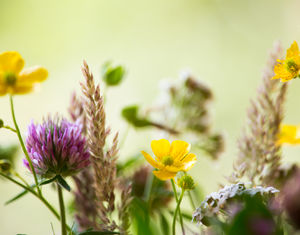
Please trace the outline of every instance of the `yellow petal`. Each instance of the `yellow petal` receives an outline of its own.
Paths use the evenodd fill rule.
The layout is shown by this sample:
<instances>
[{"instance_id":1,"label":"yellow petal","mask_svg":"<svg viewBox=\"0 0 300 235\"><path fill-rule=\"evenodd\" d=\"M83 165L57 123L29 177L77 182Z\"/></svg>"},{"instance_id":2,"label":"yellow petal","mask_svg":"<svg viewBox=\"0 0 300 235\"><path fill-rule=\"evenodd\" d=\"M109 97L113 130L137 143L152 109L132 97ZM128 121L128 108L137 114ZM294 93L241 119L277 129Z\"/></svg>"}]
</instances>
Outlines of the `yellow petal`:
<instances>
[{"instance_id":1,"label":"yellow petal","mask_svg":"<svg viewBox=\"0 0 300 235\"><path fill-rule=\"evenodd\" d=\"M183 168L183 171L188 171L195 165L196 161L191 161L187 163L186 163Z\"/></svg>"},{"instance_id":2,"label":"yellow petal","mask_svg":"<svg viewBox=\"0 0 300 235\"><path fill-rule=\"evenodd\" d=\"M20 54L17 52L13 51L10 51L0 54L0 71L7 72L11 72L17 74L21 71L24 66L24 61Z\"/></svg>"},{"instance_id":3,"label":"yellow petal","mask_svg":"<svg viewBox=\"0 0 300 235\"><path fill-rule=\"evenodd\" d=\"M174 140L171 145L170 156L174 159L180 159L188 153L190 149L190 144L184 141L180 140Z\"/></svg>"},{"instance_id":4,"label":"yellow petal","mask_svg":"<svg viewBox=\"0 0 300 235\"><path fill-rule=\"evenodd\" d=\"M280 134L279 132L277 144L282 144L286 143L291 144L299 144L300 142L300 130L299 126L289 125L281 125Z\"/></svg>"},{"instance_id":5,"label":"yellow petal","mask_svg":"<svg viewBox=\"0 0 300 235\"><path fill-rule=\"evenodd\" d=\"M157 162L147 153L143 151L141 151L141 152L147 161L155 168L160 169L161 167L161 165Z\"/></svg>"},{"instance_id":6,"label":"yellow petal","mask_svg":"<svg viewBox=\"0 0 300 235\"><path fill-rule=\"evenodd\" d=\"M153 174L158 178L161 180L164 180L162 181L174 178L176 175L176 173L173 173L165 171L153 171Z\"/></svg>"},{"instance_id":7,"label":"yellow petal","mask_svg":"<svg viewBox=\"0 0 300 235\"><path fill-rule=\"evenodd\" d=\"M162 168L163 170L169 172L176 173L180 171L183 171L184 169L184 164L179 164L181 165L177 165L165 166Z\"/></svg>"},{"instance_id":8,"label":"yellow petal","mask_svg":"<svg viewBox=\"0 0 300 235\"><path fill-rule=\"evenodd\" d=\"M48 74L48 72L45 68L37 66L27 69L25 69L19 74L18 79L18 83L30 84L43 81L47 78Z\"/></svg>"},{"instance_id":9,"label":"yellow petal","mask_svg":"<svg viewBox=\"0 0 300 235\"><path fill-rule=\"evenodd\" d=\"M299 57L299 49L298 45L296 41L295 40L291 46L287 51L286 57L288 58L295 57Z\"/></svg>"},{"instance_id":10,"label":"yellow petal","mask_svg":"<svg viewBox=\"0 0 300 235\"><path fill-rule=\"evenodd\" d=\"M170 152L170 142L168 140L164 139L159 139L161 140L153 140L151 143L151 147L154 154L158 159L160 159L165 156L168 156Z\"/></svg>"},{"instance_id":11,"label":"yellow petal","mask_svg":"<svg viewBox=\"0 0 300 235\"><path fill-rule=\"evenodd\" d=\"M184 157L181 159L182 164L183 163L187 163L192 161L196 161L197 159L195 154L191 153L188 154Z\"/></svg>"},{"instance_id":12,"label":"yellow petal","mask_svg":"<svg viewBox=\"0 0 300 235\"><path fill-rule=\"evenodd\" d=\"M6 95L7 93L7 88L3 86L0 86L0 96Z\"/></svg>"},{"instance_id":13,"label":"yellow petal","mask_svg":"<svg viewBox=\"0 0 300 235\"><path fill-rule=\"evenodd\" d=\"M34 85L30 84L26 84L24 85L17 85L13 87L8 87L8 92L12 94L26 94L32 92L34 89Z\"/></svg>"}]
</instances>

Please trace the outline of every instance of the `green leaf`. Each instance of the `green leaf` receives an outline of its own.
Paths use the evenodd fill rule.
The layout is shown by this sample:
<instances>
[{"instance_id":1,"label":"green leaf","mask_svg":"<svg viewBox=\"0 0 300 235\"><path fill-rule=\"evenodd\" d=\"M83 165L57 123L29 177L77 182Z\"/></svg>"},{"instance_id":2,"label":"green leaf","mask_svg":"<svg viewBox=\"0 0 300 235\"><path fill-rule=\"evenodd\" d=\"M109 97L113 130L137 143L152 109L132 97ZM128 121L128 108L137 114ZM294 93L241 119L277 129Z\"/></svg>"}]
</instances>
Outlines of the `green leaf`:
<instances>
[{"instance_id":1,"label":"green leaf","mask_svg":"<svg viewBox=\"0 0 300 235\"><path fill-rule=\"evenodd\" d=\"M4 122L1 118L0 120L0 127L1 129L4 125Z\"/></svg>"},{"instance_id":2,"label":"green leaf","mask_svg":"<svg viewBox=\"0 0 300 235\"><path fill-rule=\"evenodd\" d=\"M5 202L5 205L7 205L19 199L27 194L29 192L27 190L23 190L22 192L16 195L16 196L9 200Z\"/></svg>"},{"instance_id":3,"label":"green leaf","mask_svg":"<svg viewBox=\"0 0 300 235\"><path fill-rule=\"evenodd\" d=\"M56 176L57 178L58 184L65 189L70 192L71 190L70 186L68 184L64 179L62 176L58 175Z\"/></svg>"},{"instance_id":4,"label":"green leaf","mask_svg":"<svg viewBox=\"0 0 300 235\"><path fill-rule=\"evenodd\" d=\"M130 211L132 217L133 225L135 232L135 234L152 235L156 234L153 231L153 227L150 226L150 212L147 203L140 199L136 198L135 197L132 201Z\"/></svg>"},{"instance_id":5,"label":"green leaf","mask_svg":"<svg viewBox=\"0 0 300 235\"><path fill-rule=\"evenodd\" d=\"M151 121L150 121L145 118L139 117L138 115L139 107L136 105L131 105L133 106L128 106L124 108L123 109L121 113L122 116L126 121L134 126L139 128L144 127L150 126L152 125Z\"/></svg>"},{"instance_id":6,"label":"green leaf","mask_svg":"<svg viewBox=\"0 0 300 235\"><path fill-rule=\"evenodd\" d=\"M27 194L29 192L26 190L24 190L11 199L5 202L5 205L7 205L21 198ZM44 181L43 181L38 185L45 185L50 183L56 180L57 178L57 176L56 176L51 179ZM36 185L34 184L29 187L32 188L32 189L36 187Z\"/></svg>"},{"instance_id":7,"label":"green leaf","mask_svg":"<svg viewBox=\"0 0 300 235\"><path fill-rule=\"evenodd\" d=\"M58 180L58 176L56 176L48 180L44 181L41 182L40 185L44 185L54 182L57 178Z\"/></svg>"},{"instance_id":8,"label":"green leaf","mask_svg":"<svg viewBox=\"0 0 300 235\"><path fill-rule=\"evenodd\" d=\"M104 82L109 86L115 86L119 85L122 81L125 75L125 70L121 65L113 67L111 62L107 62L102 66L103 78Z\"/></svg>"},{"instance_id":9,"label":"green leaf","mask_svg":"<svg viewBox=\"0 0 300 235\"><path fill-rule=\"evenodd\" d=\"M163 234L165 235L169 235L170 233L170 227L168 221L164 215L165 214L161 213L160 218L160 222Z\"/></svg>"}]
</instances>

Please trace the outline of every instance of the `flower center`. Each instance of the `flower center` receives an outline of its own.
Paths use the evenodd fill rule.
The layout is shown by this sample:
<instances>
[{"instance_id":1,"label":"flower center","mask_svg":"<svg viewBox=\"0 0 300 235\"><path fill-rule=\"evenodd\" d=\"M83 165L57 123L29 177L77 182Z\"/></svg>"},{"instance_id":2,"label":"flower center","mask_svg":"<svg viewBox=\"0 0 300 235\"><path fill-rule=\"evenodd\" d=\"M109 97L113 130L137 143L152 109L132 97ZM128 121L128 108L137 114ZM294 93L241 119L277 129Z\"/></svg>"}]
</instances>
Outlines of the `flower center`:
<instances>
[{"instance_id":1,"label":"flower center","mask_svg":"<svg viewBox=\"0 0 300 235\"><path fill-rule=\"evenodd\" d=\"M169 166L173 164L173 162L174 162L172 157L170 156L164 156L161 160L161 161L165 166Z\"/></svg>"},{"instance_id":2,"label":"flower center","mask_svg":"<svg viewBox=\"0 0 300 235\"><path fill-rule=\"evenodd\" d=\"M4 74L4 79L6 84L10 86L11 86L15 85L17 78L15 74L11 72L8 72Z\"/></svg>"},{"instance_id":3,"label":"flower center","mask_svg":"<svg viewBox=\"0 0 300 235\"><path fill-rule=\"evenodd\" d=\"M290 59L286 61L287 69L288 71L292 73L296 73L299 69L298 65L296 63L293 59Z\"/></svg>"}]
</instances>

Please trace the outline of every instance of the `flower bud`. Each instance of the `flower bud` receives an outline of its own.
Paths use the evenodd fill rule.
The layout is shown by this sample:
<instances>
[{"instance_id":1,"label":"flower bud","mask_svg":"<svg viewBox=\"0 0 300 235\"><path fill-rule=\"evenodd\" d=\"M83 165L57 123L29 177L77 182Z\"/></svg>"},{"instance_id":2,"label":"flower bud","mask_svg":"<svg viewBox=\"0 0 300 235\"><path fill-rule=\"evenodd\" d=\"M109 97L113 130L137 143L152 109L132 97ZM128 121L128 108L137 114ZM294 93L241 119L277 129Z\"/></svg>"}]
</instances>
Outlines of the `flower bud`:
<instances>
[{"instance_id":1,"label":"flower bud","mask_svg":"<svg viewBox=\"0 0 300 235\"><path fill-rule=\"evenodd\" d=\"M177 180L177 185L184 190L191 190L195 188L195 184L193 178L189 175L183 175L182 177Z\"/></svg>"}]
</instances>

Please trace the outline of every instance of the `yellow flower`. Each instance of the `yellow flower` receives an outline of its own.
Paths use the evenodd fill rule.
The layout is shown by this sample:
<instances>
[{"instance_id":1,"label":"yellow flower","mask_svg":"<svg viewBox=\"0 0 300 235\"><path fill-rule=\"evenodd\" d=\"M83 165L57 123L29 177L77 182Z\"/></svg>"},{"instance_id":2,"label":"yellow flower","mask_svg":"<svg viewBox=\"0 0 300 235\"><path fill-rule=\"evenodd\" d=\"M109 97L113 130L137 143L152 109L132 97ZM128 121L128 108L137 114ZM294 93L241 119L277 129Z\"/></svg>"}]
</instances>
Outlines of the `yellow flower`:
<instances>
[{"instance_id":1,"label":"yellow flower","mask_svg":"<svg viewBox=\"0 0 300 235\"><path fill-rule=\"evenodd\" d=\"M274 71L275 75L272 79L281 79L282 82L285 82L295 78L299 75L300 67L300 54L298 45L296 41L294 41L294 42L291 46L287 51L285 60L278 60L279 63L274 67Z\"/></svg>"},{"instance_id":2,"label":"yellow flower","mask_svg":"<svg viewBox=\"0 0 300 235\"><path fill-rule=\"evenodd\" d=\"M292 125L282 125L280 129L280 132L278 136L278 140L277 143L280 144L285 144L285 143L294 145L299 144L300 144L300 125L296 126Z\"/></svg>"},{"instance_id":3,"label":"yellow flower","mask_svg":"<svg viewBox=\"0 0 300 235\"><path fill-rule=\"evenodd\" d=\"M171 145L168 140L163 139L159 140L153 140L151 143L151 147L154 154L156 158L152 158L149 154L143 151L142 152L145 158L153 167L158 169L152 172L157 177L162 180L166 180L174 178L179 171L183 171L185 172L191 169L194 165L196 161L196 157L195 154L189 153L190 146L187 142L179 140L173 141Z\"/></svg>"},{"instance_id":4,"label":"yellow flower","mask_svg":"<svg viewBox=\"0 0 300 235\"><path fill-rule=\"evenodd\" d=\"M24 60L18 52L13 51L5 52L0 55L0 96L6 95L7 93L12 94L25 94L31 92L34 88L35 83L41 82L45 80L48 75L48 71L43 68L38 66L27 69L22 70L24 66Z\"/></svg>"}]
</instances>

